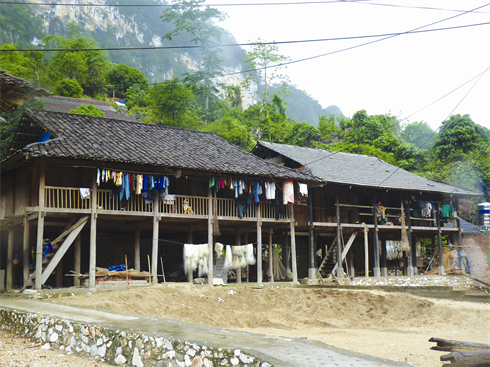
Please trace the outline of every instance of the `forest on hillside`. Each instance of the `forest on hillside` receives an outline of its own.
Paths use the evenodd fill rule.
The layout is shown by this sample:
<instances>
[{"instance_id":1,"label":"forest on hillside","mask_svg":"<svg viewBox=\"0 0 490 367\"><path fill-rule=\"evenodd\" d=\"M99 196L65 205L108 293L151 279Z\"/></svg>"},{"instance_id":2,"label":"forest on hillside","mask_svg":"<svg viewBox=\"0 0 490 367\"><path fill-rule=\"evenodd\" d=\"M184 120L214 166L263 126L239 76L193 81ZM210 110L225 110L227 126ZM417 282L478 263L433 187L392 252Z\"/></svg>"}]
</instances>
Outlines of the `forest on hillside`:
<instances>
[{"instance_id":1,"label":"forest on hillside","mask_svg":"<svg viewBox=\"0 0 490 367\"><path fill-rule=\"evenodd\" d=\"M188 70L157 83L151 83L143 71L133 66L112 61L108 51L58 51L46 53L37 51L17 51L17 40L20 46L28 38L8 39L8 33L17 34L33 32L41 32L41 24L25 22L15 24L16 29L3 30L0 51L0 67L9 73L26 79L63 96L104 100L115 91L125 100L125 107L116 107L146 123L157 124L212 132L246 150L251 150L258 140L308 147L375 156L389 163L428 178L479 191L487 198L490 187L490 130L475 123L469 115L454 115L440 122L440 127L434 132L426 122L402 122L392 115L370 115L362 109L350 117L343 116L335 105L323 110L319 104L303 102L303 96L311 97L291 86L286 75L281 74L281 67L275 67L288 60L278 52L277 45L256 42L250 50L242 55L245 77L242 84L224 86L217 77L222 74L222 53L218 45L222 33L216 24L224 15L214 8L196 6L201 2L191 0L167 7L161 18L168 26L163 38L167 40L184 37L192 44L204 46L197 49L201 63L196 70ZM41 42L42 47L57 49L92 49L101 47L96 40L86 33L81 33L72 22L66 35L46 35ZM1 138L1 159L5 158L22 112L26 108L43 108L40 102L30 101L17 109L2 113ZM475 202L467 202L463 207L463 219L473 220ZM256 103L246 107L243 102L244 91L256 92ZM0 12L0 24L4 24L5 16L18 17L23 15ZM104 115L102 111L92 110L84 113Z\"/></svg>"}]
</instances>

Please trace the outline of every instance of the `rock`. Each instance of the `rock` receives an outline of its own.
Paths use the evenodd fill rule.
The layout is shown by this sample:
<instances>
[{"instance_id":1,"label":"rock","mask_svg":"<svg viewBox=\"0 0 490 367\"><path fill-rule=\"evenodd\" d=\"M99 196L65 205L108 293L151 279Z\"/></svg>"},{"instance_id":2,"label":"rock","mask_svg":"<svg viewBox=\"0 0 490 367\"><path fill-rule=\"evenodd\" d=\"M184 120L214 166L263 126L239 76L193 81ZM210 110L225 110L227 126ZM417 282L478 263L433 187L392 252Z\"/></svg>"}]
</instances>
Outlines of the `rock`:
<instances>
[{"instance_id":1,"label":"rock","mask_svg":"<svg viewBox=\"0 0 490 367\"><path fill-rule=\"evenodd\" d=\"M132 364L137 367L143 367L143 363L139 354L139 352L137 348L135 347L134 349L132 361Z\"/></svg>"},{"instance_id":2,"label":"rock","mask_svg":"<svg viewBox=\"0 0 490 367\"><path fill-rule=\"evenodd\" d=\"M126 359L122 354L118 354L115 359L116 360L114 360L117 365L122 365L126 363Z\"/></svg>"},{"instance_id":3,"label":"rock","mask_svg":"<svg viewBox=\"0 0 490 367\"><path fill-rule=\"evenodd\" d=\"M58 333L54 332L50 335L49 340L51 342L56 342L58 339Z\"/></svg>"},{"instance_id":4,"label":"rock","mask_svg":"<svg viewBox=\"0 0 490 367\"><path fill-rule=\"evenodd\" d=\"M50 344L48 343L44 343L46 344L42 345L40 349L45 350L51 349L50 348Z\"/></svg>"}]
</instances>

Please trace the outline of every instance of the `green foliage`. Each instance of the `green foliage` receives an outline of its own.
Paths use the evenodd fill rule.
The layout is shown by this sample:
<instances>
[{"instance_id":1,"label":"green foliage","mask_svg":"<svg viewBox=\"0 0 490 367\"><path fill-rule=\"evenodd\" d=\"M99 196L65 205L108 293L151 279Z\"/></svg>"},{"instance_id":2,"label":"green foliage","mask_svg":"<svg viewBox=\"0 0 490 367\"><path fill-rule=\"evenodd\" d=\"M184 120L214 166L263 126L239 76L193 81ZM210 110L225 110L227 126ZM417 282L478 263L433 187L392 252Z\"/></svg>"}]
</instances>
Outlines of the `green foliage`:
<instances>
[{"instance_id":1,"label":"green foliage","mask_svg":"<svg viewBox=\"0 0 490 367\"><path fill-rule=\"evenodd\" d=\"M69 110L69 113L84 115L89 115L99 117L103 117L105 116L104 112L95 106L91 104L87 104L89 105L82 105L78 106L76 109Z\"/></svg>"},{"instance_id":2,"label":"green foliage","mask_svg":"<svg viewBox=\"0 0 490 367\"><path fill-rule=\"evenodd\" d=\"M245 150L249 151L255 146L256 142L253 138L251 133L244 124L242 124L239 120L232 117L223 117L222 119L216 120L212 123L207 125L203 130L211 132L221 137L225 140L238 146Z\"/></svg>"},{"instance_id":3,"label":"green foliage","mask_svg":"<svg viewBox=\"0 0 490 367\"><path fill-rule=\"evenodd\" d=\"M201 121L195 107L195 99L193 93L186 86L179 84L178 79L174 78L161 85L155 85L151 90L149 98L149 106L155 119L164 125L180 127L192 129L198 129L201 125Z\"/></svg>"},{"instance_id":4,"label":"green foliage","mask_svg":"<svg viewBox=\"0 0 490 367\"><path fill-rule=\"evenodd\" d=\"M413 144L422 149L428 149L431 145L436 137L435 133L426 122L414 122L409 124L404 127L401 133L401 137L405 142Z\"/></svg>"},{"instance_id":5,"label":"green foliage","mask_svg":"<svg viewBox=\"0 0 490 367\"><path fill-rule=\"evenodd\" d=\"M255 85L257 87L257 91L264 99L267 104L269 100L269 95L268 86L275 84L279 84L280 88L278 94L285 94L290 79L285 75L278 72L286 67L281 65L291 59L289 57L279 54L279 50L277 44L264 44L262 40L259 37L256 42L252 42L252 50L244 53L246 59L245 62L248 66L248 70L251 71L244 83L245 86ZM264 92L260 93L261 86L264 86Z\"/></svg>"},{"instance_id":6,"label":"green foliage","mask_svg":"<svg viewBox=\"0 0 490 367\"><path fill-rule=\"evenodd\" d=\"M65 78L61 80L61 82L56 86L55 93L59 94L57 95L75 98L80 98L82 97L83 89L78 81L71 79Z\"/></svg>"},{"instance_id":7,"label":"green foliage","mask_svg":"<svg viewBox=\"0 0 490 367\"><path fill-rule=\"evenodd\" d=\"M291 145L306 147L314 147L314 142L318 142L321 141L321 135L318 129L311 125L305 122L294 122L291 126L287 135L285 138L285 143Z\"/></svg>"},{"instance_id":8,"label":"green foliage","mask_svg":"<svg viewBox=\"0 0 490 367\"><path fill-rule=\"evenodd\" d=\"M77 80L81 85L85 94L93 97L98 93L102 92L105 81L105 74L108 67L107 54L105 51L86 51L82 52L72 51L59 51L54 53L47 63L47 76L51 83L57 84L60 80L65 78ZM97 42L90 37L77 34L74 23L70 23L70 37L56 36L47 36L43 40L47 48L76 49L98 48Z\"/></svg>"},{"instance_id":9,"label":"green foliage","mask_svg":"<svg viewBox=\"0 0 490 367\"><path fill-rule=\"evenodd\" d=\"M333 138L331 134L342 134L343 132L341 128L337 126L335 120L335 116L331 114L329 118L325 115L321 115L319 118L318 126L318 130L320 134L322 140L327 141L331 140Z\"/></svg>"},{"instance_id":10,"label":"green foliage","mask_svg":"<svg viewBox=\"0 0 490 367\"><path fill-rule=\"evenodd\" d=\"M444 121L437 138L434 143L434 153L436 158L443 162L450 162L456 160L462 159L465 155L478 149L481 144L490 141L490 137L488 135L482 134L482 130L477 128L477 126L468 115L462 116L458 114L450 117L448 120Z\"/></svg>"},{"instance_id":11,"label":"green foliage","mask_svg":"<svg viewBox=\"0 0 490 367\"><path fill-rule=\"evenodd\" d=\"M0 114L0 161L6 158L9 152L10 146L12 142L19 123L23 114L26 109L33 109L44 110L44 102L40 101L37 101L33 99L29 99L20 106L17 107L4 112Z\"/></svg>"},{"instance_id":12,"label":"green foliage","mask_svg":"<svg viewBox=\"0 0 490 367\"><path fill-rule=\"evenodd\" d=\"M39 74L42 67L43 54L41 52L33 51L11 51L9 52L0 52L0 61L1 69L15 76L31 80L35 82L39 82ZM3 44L0 48L0 50L16 50L18 45Z\"/></svg>"},{"instance_id":13,"label":"green foliage","mask_svg":"<svg viewBox=\"0 0 490 367\"><path fill-rule=\"evenodd\" d=\"M129 89L133 87L137 87L141 90L148 91L148 81L142 72L137 69L123 64L119 64L111 69L106 75L106 79L107 83L111 85L116 89L125 94L127 94Z\"/></svg>"}]
</instances>

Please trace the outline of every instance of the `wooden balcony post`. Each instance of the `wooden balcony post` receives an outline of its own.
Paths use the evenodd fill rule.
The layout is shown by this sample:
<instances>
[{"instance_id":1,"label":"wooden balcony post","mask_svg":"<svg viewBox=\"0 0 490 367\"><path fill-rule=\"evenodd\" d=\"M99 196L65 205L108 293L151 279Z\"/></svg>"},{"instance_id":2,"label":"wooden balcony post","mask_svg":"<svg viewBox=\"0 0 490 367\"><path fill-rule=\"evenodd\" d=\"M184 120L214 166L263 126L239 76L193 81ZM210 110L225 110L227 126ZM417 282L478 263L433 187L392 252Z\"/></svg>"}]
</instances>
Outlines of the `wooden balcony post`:
<instances>
[{"instance_id":1,"label":"wooden balcony post","mask_svg":"<svg viewBox=\"0 0 490 367\"><path fill-rule=\"evenodd\" d=\"M369 256L368 237L368 229L366 224L364 223L363 222L364 232L364 243L365 271L365 277L368 278L369 276Z\"/></svg>"},{"instance_id":2,"label":"wooden balcony post","mask_svg":"<svg viewBox=\"0 0 490 367\"><path fill-rule=\"evenodd\" d=\"M38 223L36 244L35 281L35 290L41 290L42 266L42 254L44 242L44 215L45 193L45 164L43 160L39 168L39 202Z\"/></svg>"},{"instance_id":3,"label":"wooden balcony post","mask_svg":"<svg viewBox=\"0 0 490 367\"><path fill-rule=\"evenodd\" d=\"M76 238L74 244L74 270L77 274L81 272L81 232ZM74 279L74 286L80 286L80 278L78 277L73 277Z\"/></svg>"},{"instance_id":4,"label":"wooden balcony post","mask_svg":"<svg viewBox=\"0 0 490 367\"><path fill-rule=\"evenodd\" d=\"M241 237L240 232L237 228L236 233L236 238L235 242L236 246L241 246ZM242 282L241 275L241 268L237 268L239 269L236 269L236 282L240 284Z\"/></svg>"},{"instance_id":5,"label":"wooden balcony post","mask_svg":"<svg viewBox=\"0 0 490 367\"><path fill-rule=\"evenodd\" d=\"M155 192L153 204L153 228L152 247L151 270L152 284L157 284L158 282L157 272L158 268L158 252L159 230L159 219L160 221L159 212L159 193Z\"/></svg>"},{"instance_id":6,"label":"wooden balcony post","mask_svg":"<svg viewBox=\"0 0 490 367\"><path fill-rule=\"evenodd\" d=\"M89 272L89 289L94 290L96 286L96 281L95 277L96 269L96 237L97 215L97 173L95 169L92 179L92 188L90 198L91 205L90 228L90 249Z\"/></svg>"},{"instance_id":7,"label":"wooden balcony post","mask_svg":"<svg viewBox=\"0 0 490 367\"><path fill-rule=\"evenodd\" d=\"M261 213L259 209L259 211L257 211L257 280L258 284L262 284L263 280L262 269L262 227L261 229L262 223Z\"/></svg>"},{"instance_id":8,"label":"wooden balcony post","mask_svg":"<svg viewBox=\"0 0 490 367\"><path fill-rule=\"evenodd\" d=\"M30 249L30 231L29 222L27 217L27 213L26 211L24 219L23 238L23 285L25 286L26 285L29 278L29 274L30 256L31 258Z\"/></svg>"},{"instance_id":9,"label":"wooden balcony post","mask_svg":"<svg viewBox=\"0 0 490 367\"><path fill-rule=\"evenodd\" d=\"M290 208L290 225L291 243L291 247L292 267L293 283L298 283L297 266L296 252L295 233L295 225L294 210L293 203L288 203L288 204Z\"/></svg>"},{"instance_id":10,"label":"wooden balcony post","mask_svg":"<svg viewBox=\"0 0 490 367\"><path fill-rule=\"evenodd\" d=\"M208 260L208 284L211 285L213 284L213 276L214 278L213 269L213 201L212 188L209 188L208 193L208 247L209 251Z\"/></svg>"},{"instance_id":11,"label":"wooden balcony post","mask_svg":"<svg viewBox=\"0 0 490 367\"><path fill-rule=\"evenodd\" d=\"M141 240L141 224L136 222L135 226L134 239L134 266L136 271L141 271L141 251L140 253L141 244L140 246Z\"/></svg>"}]
</instances>

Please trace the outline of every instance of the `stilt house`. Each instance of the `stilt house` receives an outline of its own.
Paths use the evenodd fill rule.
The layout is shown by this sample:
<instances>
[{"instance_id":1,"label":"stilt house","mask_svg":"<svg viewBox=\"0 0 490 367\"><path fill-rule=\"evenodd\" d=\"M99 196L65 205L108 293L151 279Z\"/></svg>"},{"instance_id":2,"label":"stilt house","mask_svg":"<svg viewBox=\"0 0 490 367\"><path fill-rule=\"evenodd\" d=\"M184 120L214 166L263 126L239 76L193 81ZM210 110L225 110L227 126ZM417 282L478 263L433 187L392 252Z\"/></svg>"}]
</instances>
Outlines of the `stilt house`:
<instances>
[{"instance_id":1,"label":"stilt house","mask_svg":"<svg viewBox=\"0 0 490 367\"><path fill-rule=\"evenodd\" d=\"M158 282L157 276L166 274L168 278L181 279L178 275L183 267L183 244L208 244L208 281L213 281L213 263L217 256L213 248L215 241L236 245L255 243L257 263L248 278L262 283L262 232L270 233L276 229L290 236L293 281L298 279L296 268L294 198L288 197L285 206L282 190L283 183L294 189L290 194L297 195L298 183L316 186L323 184L322 180L303 172L269 162L244 151L211 133L105 118L47 111L26 110L14 138L9 157L1 164L1 209L0 216L2 244L7 244L7 253L0 262L6 271L6 289L34 283L36 290L49 281L56 286L80 285L79 280L65 274L89 272L88 287L96 287L96 268L127 263L129 268L150 271L152 283ZM264 182L277 188L275 198L269 197L267 202L259 191ZM241 271L237 269L237 282L242 280Z\"/></svg>"},{"instance_id":2,"label":"stilt house","mask_svg":"<svg viewBox=\"0 0 490 367\"><path fill-rule=\"evenodd\" d=\"M439 182L432 181L389 164L375 157L271 143L260 141L251 152L265 160L309 173L325 182L323 187L309 188L308 205L295 209L296 217L305 218L298 225L296 234L308 236L309 244L308 258L309 278L314 279L318 271L335 272L340 278L346 274L353 276L362 275L387 276L389 268L396 269L405 268L408 275L417 274L417 269L422 269L422 260L415 245L418 238L428 238L437 243L435 250L442 259L442 235L452 235L451 243L461 244L461 226L457 213L460 198L480 197L481 193L463 189ZM445 228L444 223L450 221L456 222L455 226ZM439 266L439 273L443 273L445 267ZM387 246L395 241L396 246Z\"/></svg>"}]
</instances>

